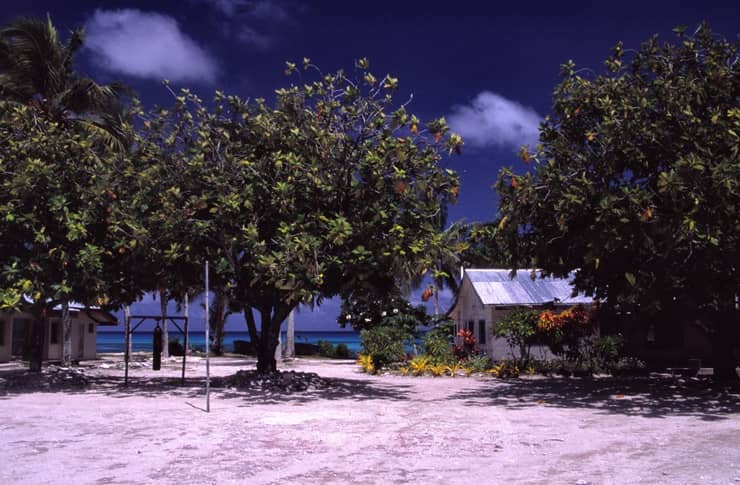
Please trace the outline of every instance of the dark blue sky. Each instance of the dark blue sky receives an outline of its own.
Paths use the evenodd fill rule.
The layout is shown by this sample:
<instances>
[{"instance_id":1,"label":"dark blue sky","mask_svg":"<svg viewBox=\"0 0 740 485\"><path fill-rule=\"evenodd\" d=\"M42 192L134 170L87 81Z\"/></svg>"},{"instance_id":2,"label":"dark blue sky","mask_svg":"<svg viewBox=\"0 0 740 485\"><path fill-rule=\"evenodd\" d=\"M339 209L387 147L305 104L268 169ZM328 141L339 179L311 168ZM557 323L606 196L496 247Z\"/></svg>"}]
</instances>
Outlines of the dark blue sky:
<instances>
[{"instance_id":1,"label":"dark blue sky","mask_svg":"<svg viewBox=\"0 0 740 485\"><path fill-rule=\"evenodd\" d=\"M445 116L466 141L462 155L447 162L463 175L459 203L451 209L452 219L489 220L495 212L495 195L490 188L500 167L520 163L515 154L520 143L535 143L537 123L550 111L552 91L558 81L559 65L570 59L599 73L610 48L621 39L627 48L635 48L654 33L670 41L672 27L681 24L694 28L702 20L708 21L716 33L737 41L740 12L737 2L700 1L584 2L501 2L329 1L226 0L134 1L32 0L4 2L0 22L6 23L18 16L43 16L49 13L63 36L74 26L86 26L88 41L78 68L104 82L118 79L132 86L146 105L170 102L160 80L167 77L177 87L189 87L208 99L216 88L245 97L272 97L273 90L292 81L283 75L284 61L308 57L323 70L350 69L357 58L368 57L375 75L391 74L401 80L400 101L414 94L410 109L423 119ZM337 307L335 301L318 314L302 313L298 325L318 325L333 330ZM233 329L244 329L241 323L233 323Z\"/></svg>"}]
</instances>

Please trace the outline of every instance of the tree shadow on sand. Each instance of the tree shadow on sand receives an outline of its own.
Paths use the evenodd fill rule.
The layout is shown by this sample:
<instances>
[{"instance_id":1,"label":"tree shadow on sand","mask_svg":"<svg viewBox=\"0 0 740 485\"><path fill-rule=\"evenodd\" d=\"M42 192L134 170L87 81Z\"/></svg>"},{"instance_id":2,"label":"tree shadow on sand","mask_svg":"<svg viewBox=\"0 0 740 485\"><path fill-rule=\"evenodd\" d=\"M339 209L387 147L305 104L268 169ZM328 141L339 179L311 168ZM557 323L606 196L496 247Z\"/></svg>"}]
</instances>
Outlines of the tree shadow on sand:
<instances>
[{"instance_id":1,"label":"tree shadow on sand","mask_svg":"<svg viewBox=\"0 0 740 485\"><path fill-rule=\"evenodd\" d=\"M576 379L548 378L501 380L486 382L478 388L462 391L448 398L463 400L470 406L500 406L513 410L542 406L571 409L578 408L592 409L598 412L655 418L671 416L690 416L709 421L728 419L740 412L740 391L712 386L709 381L696 379L681 379L651 376L643 378L612 378Z\"/></svg>"},{"instance_id":2,"label":"tree shadow on sand","mask_svg":"<svg viewBox=\"0 0 740 485\"><path fill-rule=\"evenodd\" d=\"M299 404L319 400L408 400L410 396L410 386L355 379L337 378L320 378L320 385L313 385L303 390L286 390L277 388L241 387L230 386L223 378L212 378L211 395L213 399L237 399L242 401L243 405L292 403ZM204 397L206 382L204 377L186 378L184 382L178 377L150 377L130 376L127 385L123 376L97 375L87 375L84 384L67 385L63 382L57 383L39 382L38 378L32 376L33 382L26 383L20 382L12 387L0 388L0 399L8 399L15 395L34 393L99 394L122 399L139 397L156 398L175 396L193 399ZM6 378L20 378L22 373L18 372L15 376L5 373Z\"/></svg>"},{"instance_id":3,"label":"tree shadow on sand","mask_svg":"<svg viewBox=\"0 0 740 485\"><path fill-rule=\"evenodd\" d=\"M324 387L312 388L306 390L293 392L285 392L278 390L257 390L230 388L216 389L218 396L225 399L240 399L245 405L258 404L276 404L285 403L300 404L318 400L345 400L354 401L377 400L405 401L410 399L410 386L344 378L325 378L328 384Z\"/></svg>"}]
</instances>

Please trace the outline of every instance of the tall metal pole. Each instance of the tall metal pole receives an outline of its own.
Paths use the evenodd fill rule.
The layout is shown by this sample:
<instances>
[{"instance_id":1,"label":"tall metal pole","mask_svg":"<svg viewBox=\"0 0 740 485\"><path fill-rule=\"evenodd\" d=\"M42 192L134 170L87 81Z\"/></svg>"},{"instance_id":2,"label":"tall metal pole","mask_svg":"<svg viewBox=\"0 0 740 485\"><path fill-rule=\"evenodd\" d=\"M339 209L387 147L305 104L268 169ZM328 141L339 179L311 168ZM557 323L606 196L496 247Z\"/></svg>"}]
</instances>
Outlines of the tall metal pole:
<instances>
[{"instance_id":1,"label":"tall metal pole","mask_svg":"<svg viewBox=\"0 0 740 485\"><path fill-rule=\"evenodd\" d=\"M206 260L205 267L205 345L206 367L206 412L210 412L210 377L209 354L209 349L210 345L209 340L209 264Z\"/></svg>"},{"instance_id":2,"label":"tall metal pole","mask_svg":"<svg viewBox=\"0 0 740 485\"><path fill-rule=\"evenodd\" d=\"M182 368L181 383L184 384L185 378L186 358L189 344L188 339L189 308L189 296L186 291L184 298L184 341L182 363Z\"/></svg>"},{"instance_id":3,"label":"tall metal pole","mask_svg":"<svg viewBox=\"0 0 740 485\"><path fill-rule=\"evenodd\" d=\"M127 304L124 308L124 322L125 344L125 353L124 357L125 365L125 374L124 383L127 387L128 383L129 364L131 349L131 341L130 318L130 308Z\"/></svg>"},{"instance_id":4,"label":"tall metal pole","mask_svg":"<svg viewBox=\"0 0 740 485\"><path fill-rule=\"evenodd\" d=\"M167 309L169 297L166 290L160 290L160 308L161 312L162 332L162 358L167 359L169 358L169 337L168 332Z\"/></svg>"}]
</instances>

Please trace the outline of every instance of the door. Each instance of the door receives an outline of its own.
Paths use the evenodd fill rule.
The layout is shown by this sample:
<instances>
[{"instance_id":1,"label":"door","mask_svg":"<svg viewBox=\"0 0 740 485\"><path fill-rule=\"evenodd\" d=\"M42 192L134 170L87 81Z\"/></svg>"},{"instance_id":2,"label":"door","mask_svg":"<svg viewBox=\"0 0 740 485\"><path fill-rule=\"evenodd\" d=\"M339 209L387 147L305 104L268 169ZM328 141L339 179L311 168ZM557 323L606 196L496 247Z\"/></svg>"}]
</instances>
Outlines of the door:
<instances>
[{"instance_id":1,"label":"door","mask_svg":"<svg viewBox=\"0 0 740 485\"><path fill-rule=\"evenodd\" d=\"M24 357L31 327L31 319L23 318L14 318L12 321L12 339L11 352L13 356Z\"/></svg>"}]
</instances>

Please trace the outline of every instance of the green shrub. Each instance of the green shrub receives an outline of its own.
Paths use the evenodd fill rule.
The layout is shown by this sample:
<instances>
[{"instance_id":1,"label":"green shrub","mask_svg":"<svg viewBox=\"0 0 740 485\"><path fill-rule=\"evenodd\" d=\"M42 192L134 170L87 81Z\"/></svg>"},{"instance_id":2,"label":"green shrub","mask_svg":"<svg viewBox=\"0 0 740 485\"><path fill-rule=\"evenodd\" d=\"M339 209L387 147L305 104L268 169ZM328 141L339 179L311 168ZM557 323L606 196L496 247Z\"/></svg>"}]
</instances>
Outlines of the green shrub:
<instances>
[{"instance_id":1,"label":"green shrub","mask_svg":"<svg viewBox=\"0 0 740 485\"><path fill-rule=\"evenodd\" d=\"M349 349L346 344L340 343L335 346L329 342L324 340L319 340L317 343L318 350L318 354L325 357L336 358L352 358L352 353Z\"/></svg>"},{"instance_id":2,"label":"green shrub","mask_svg":"<svg viewBox=\"0 0 740 485\"><path fill-rule=\"evenodd\" d=\"M251 341L239 340L233 340L233 349L234 353L238 354L247 355L252 353Z\"/></svg>"},{"instance_id":3,"label":"green shrub","mask_svg":"<svg viewBox=\"0 0 740 485\"><path fill-rule=\"evenodd\" d=\"M402 329L393 327L381 326L360 331L360 337L362 350L361 353L371 357L376 370L378 370L392 363L399 362L405 360L406 354L404 342L412 338L410 334Z\"/></svg>"},{"instance_id":4,"label":"green shrub","mask_svg":"<svg viewBox=\"0 0 740 485\"><path fill-rule=\"evenodd\" d=\"M537 310L527 309L515 309L495 324L494 332L494 336L505 338L511 349L512 357L517 358L514 352L515 349L518 350L518 363L520 367L526 366L530 359L531 347L536 341L538 333L538 323L540 314Z\"/></svg>"},{"instance_id":5,"label":"green shrub","mask_svg":"<svg viewBox=\"0 0 740 485\"><path fill-rule=\"evenodd\" d=\"M295 349L296 355L301 356L310 356L319 355L319 348L317 345L304 342L295 342Z\"/></svg>"},{"instance_id":6,"label":"green shrub","mask_svg":"<svg viewBox=\"0 0 740 485\"><path fill-rule=\"evenodd\" d=\"M611 369L613 373L618 374L627 374L641 372L645 372L646 366L644 362L636 357L626 356L627 357L622 357L617 361L612 369Z\"/></svg>"},{"instance_id":7,"label":"green shrub","mask_svg":"<svg viewBox=\"0 0 740 485\"><path fill-rule=\"evenodd\" d=\"M424 352L429 358L433 364L450 364L456 359L452 351L452 341L454 333L454 324L443 323L428 331L424 338Z\"/></svg>"},{"instance_id":8,"label":"green shrub","mask_svg":"<svg viewBox=\"0 0 740 485\"><path fill-rule=\"evenodd\" d=\"M621 335L607 335L605 336L593 336L586 339L582 349L583 355L584 366L593 371L600 372L612 371L616 366L622 355L624 340Z\"/></svg>"},{"instance_id":9,"label":"green shrub","mask_svg":"<svg viewBox=\"0 0 740 485\"><path fill-rule=\"evenodd\" d=\"M183 356L185 352L184 346L180 343L179 338L174 338L169 340L168 347L169 355L174 356Z\"/></svg>"},{"instance_id":10,"label":"green shrub","mask_svg":"<svg viewBox=\"0 0 740 485\"><path fill-rule=\"evenodd\" d=\"M326 357L334 357L335 353L334 346L330 342L323 340L319 340L317 343L318 347L318 351L319 355Z\"/></svg>"},{"instance_id":11,"label":"green shrub","mask_svg":"<svg viewBox=\"0 0 740 485\"><path fill-rule=\"evenodd\" d=\"M468 370L472 373L482 373L492 368L493 364L490 358L483 354L476 354L468 357L464 363L467 370Z\"/></svg>"},{"instance_id":12,"label":"green shrub","mask_svg":"<svg viewBox=\"0 0 740 485\"><path fill-rule=\"evenodd\" d=\"M352 353L349 349L347 345L344 343L338 343L334 349L334 356L338 358L350 358L352 357Z\"/></svg>"}]
</instances>

